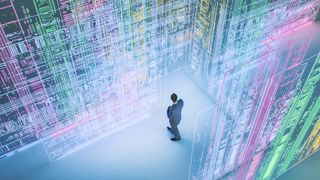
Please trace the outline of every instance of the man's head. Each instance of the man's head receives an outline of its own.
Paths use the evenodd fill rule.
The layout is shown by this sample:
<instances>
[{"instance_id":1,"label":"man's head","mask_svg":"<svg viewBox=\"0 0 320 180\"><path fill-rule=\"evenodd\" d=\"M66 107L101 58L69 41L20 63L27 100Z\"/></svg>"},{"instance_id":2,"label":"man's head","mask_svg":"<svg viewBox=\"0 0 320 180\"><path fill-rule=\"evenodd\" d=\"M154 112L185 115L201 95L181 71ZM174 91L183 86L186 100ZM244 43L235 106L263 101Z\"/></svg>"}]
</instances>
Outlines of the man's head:
<instances>
[{"instance_id":1,"label":"man's head","mask_svg":"<svg viewBox=\"0 0 320 180\"><path fill-rule=\"evenodd\" d=\"M177 96L174 92L171 96L171 100L173 101L174 104L176 102L178 97Z\"/></svg>"}]
</instances>

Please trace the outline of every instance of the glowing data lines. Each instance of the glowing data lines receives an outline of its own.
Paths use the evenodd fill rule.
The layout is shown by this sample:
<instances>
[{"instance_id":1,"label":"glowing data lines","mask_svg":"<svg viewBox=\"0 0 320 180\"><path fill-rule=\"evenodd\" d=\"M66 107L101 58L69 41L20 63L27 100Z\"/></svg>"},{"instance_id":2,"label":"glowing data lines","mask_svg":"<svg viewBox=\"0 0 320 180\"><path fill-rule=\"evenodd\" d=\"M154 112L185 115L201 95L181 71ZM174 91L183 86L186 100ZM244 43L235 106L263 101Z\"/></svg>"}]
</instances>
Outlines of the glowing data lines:
<instances>
[{"instance_id":1,"label":"glowing data lines","mask_svg":"<svg viewBox=\"0 0 320 180\"><path fill-rule=\"evenodd\" d=\"M180 42L177 46L173 46L172 39L188 34L188 29L177 29L173 32L169 23L175 23L180 18L187 19L187 13L188 3L166 2L160 6L152 1L139 1L135 2L127 1L111 1L96 9L89 11L90 16L77 14L80 17L79 26L71 28L71 34L77 34L77 36L72 36L71 47L75 47L73 58L74 65L79 68L76 74L81 77L80 85L77 93L80 99L82 99L84 109L75 116L75 123L61 128L52 135L45 143L49 154L53 160L57 159L73 151L73 148L80 146L88 139L92 139L102 134L108 133L125 126L147 115L145 111L141 112L142 109L149 110L145 106L154 101L157 79L162 75L170 71L174 65L182 65L183 61L177 61L176 51L180 51L185 52L188 47L188 40ZM161 11L167 11L166 15L166 19L163 19ZM183 27L188 27L187 21L179 25ZM179 14L176 13L178 9L182 9ZM105 12L108 12L109 16L105 16ZM76 4L77 8L82 5Z\"/></svg>"},{"instance_id":2,"label":"glowing data lines","mask_svg":"<svg viewBox=\"0 0 320 180\"><path fill-rule=\"evenodd\" d=\"M35 0L31 1L15 0L0 3L1 24L0 29L0 58L0 103L1 107L0 112L0 156L4 155L41 138L52 161L58 159L102 135L111 133L132 123L148 114L148 109L146 105L152 103L156 97L157 82L160 77L179 67L184 67L190 47L191 5L190 1L163 1L141 0L134 1L124 0L96 0L90 1L82 0L78 1L70 0Z\"/></svg>"},{"instance_id":3,"label":"glowing data lines","mask_svg":"<svg viewBox=\"0 0 320 180\"><path fill-rule=\"evenodd\" d=\"M211 135L202 134L201 123L198 123L197 132L201 141L195 140L195 147L201 147L202 152L194 151L191 167L197 168L199 172L191 168L191 178L208 179L223 177L241 178L263 178L263 175L268 174L265 178L273 178L278 176L308 155L316 151L315 147L319 147L317 137L318 130L316 122L319 118L319 92L315 90L319 85L318 61L314 55L305 59L310 43L309 39L300 40L293 43L285 43L274 48L267 59L261 58L254 62L245 64L228 71L220 83L216 85L218 89L217 102L213 112L211 123L207 129ZM267 166L270 170L265 170ZM277 160L282 159L281 163Z\"/></svg>"},{"instance_id":4,"label":"glowing data lines","mask_svg":"<svg viewBox=\"0 0 320 180\"><path fill-rule=\"evenodd\" d=\"M315 91L316 87L319 86L319 81L320 77L319 73L320 63L320 59L317 58L304 84L300 93L295 96L289 111L283 121L283 126L280 130L275 142L273 150L268 160L269 164L267 162L262 173L263 178L269 178L278 176L286 170L293 159L293 155L297 156L300 154L295 154L298 148L301 148L307 132L312 126L313 121L316 121L319 117L320 103L319 92ZM284 161L279 163L283 166L277 166L281 168L276 168L276 163L279 162L279 159L284 159ZM289 138L292 136L296 136L296 138ZM299 133L296 135L292 133Z\"/></svg>"},{"instance_id":5,"label":"glowing data lines","mask_svg":"<svg viewBox=\"0 0 320 180\"><path fill-rule=\"evenodd\" d=\"M290 39L290 35L294 35L293 31L310 25L315 17L320 5L320 1L307 1L301 2L293 1L279 2L259 1L255 2L241 1L197 1L197 8L195 12L193 31L193 37L189 70L202 84L217 103L210 127L211 135L200 135L200 141L196 141L194 147L203 147L202 152L195 152L191 161L197 163L190 166L190 177L197 179L213 179L223 177L229 177L238 179L267 178L277 177L308 154L315 151L318 130L314 127L318 117L317 95L308 87L309 96L303 95L300 104L296 95L304 92L304 84L312 84L308 77L318 71L310 71L316 59L314 52L318 53L320 50L318 45L309 51L310 42L316 43L312 34L307 34L303 37ZM318 84L319 77L315 75L312 82ZM213 23L209 19L213 13L215 16ZM292 109L293 103L298 103L297 107ZM202 167L197 171L193 171L197 166ZM307 140L308 137L312 138L312 142ZM281 147L279 142L286 143ZM287 134L281 135L282 130ZM281 164L283 168L276 168ZM303 144L308 146L302 149ZM313 130L313 135L308 134ZM278 145L274 145L279 139ZM281 163L276 160L282 159ZM267 165L271 168L266 170Z\"/></svg>"},{"instance_id":6,"label":"glowing data lines","mask_svg":"<svg viewBox=\"0 0 320 180\"><path fill-rule=\"evenodd\" d=\"M212 77L222 78L223 73L234 66L245 62L249 58L243 57L236 61L234 59L239 57L245 54L249 56L254 53L254 49L260 46L259 43L273 41L282 36L287 32L293 29L301 26L314 19L319 7L319 1L313 1L297 2L295 1L277 2L260 1L248 3L247 1L220 1L222 2L201 0L197 3L193 25L193 37L191 63L190 71L208 87L208 93L213 93L214 91L211 87ZM244 53L250 51L252 53Z\"/></svg>"},{"instance_id":7,"label":"glowing data lines","mask_svg":"<svg viewBox=\"0 0 320 180\"><path fill-rule=\"evenodd\" d=\"M305 141L304 145L302 145L303 148L299 157L296 158L297 161L299 161L303 160L303 158L307 157L315 152L320 149L320 119L318 119L315 123L313 127L312 131L309 135L307 139L307 141Z\"/></svg>"},{"instance_id":8,"label":"glowing data lines","mask_svg":"<svg viewBox=\"0 0 320 180\"><path fill-rule=\"evenodd\" d=\"M205 133L196 132L197 138L194 151L191 167L195 167L190 174L194 179L210 179L224 177L253 179L274 178L286 171L290 167L319 149L319 55L311 54L320 52L319 45L310 48L310 44L316 44L312 33L290 39L294 32L310 25L319 10L320 4L318 0L297 1L293 0L284 1L206 0L91 0L17 0L0 2L0 156L4 156L14 150L41 139L51 160L56 160L90 143L95 139L114 132L146 117L151 103L155 101L159 78L177 69L185 67L200 83L217 103L202 116L211 115L212 122L204 122Z\"/></svg>"}]
</instances>

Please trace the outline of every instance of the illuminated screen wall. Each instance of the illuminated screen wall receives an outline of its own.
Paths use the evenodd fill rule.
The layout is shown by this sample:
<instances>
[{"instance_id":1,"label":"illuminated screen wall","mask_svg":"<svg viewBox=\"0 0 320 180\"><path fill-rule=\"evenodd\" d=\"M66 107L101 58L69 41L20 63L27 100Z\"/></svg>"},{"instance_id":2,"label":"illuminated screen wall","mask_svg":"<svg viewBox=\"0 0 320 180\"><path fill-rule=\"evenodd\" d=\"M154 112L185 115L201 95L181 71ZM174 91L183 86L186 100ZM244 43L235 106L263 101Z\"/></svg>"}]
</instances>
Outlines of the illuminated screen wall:
<instances>
[{"instance_id":1,"label":"illuminated screen wall","mask_svg":"<svg viewBox=\"0 0 320 180\"><path fill-rule=\"evenodd\" d=\"M193 22L192 47L189 70L213 99L216 103L214 107L199 115L199 117L206 117L211 113L212 122L207 124L199 118L194 140L189 179L215 179L219 178L242 179L271 179L277 177L294 165L320 149L320 75L320 49L319 32L317 37L311 33L301 37L294 38L289 36L295 32L293 31L311 24L319 10L320 1L313 0L297 1L268 1L264 0L256 1L239 0L233 1L198 0Z\"/></svg>"},{"instance_id":2,"label":"illuminated screen wall","mask_svg":"<svg viewBox=\"0 0 320 180\"><path fill-rule=\"evenodd\" d=\"M320 145L320 127L319 72L320 64L319 49L310 54L310 46L314 43L312 34L297 40L292 39L284 40L295 29L307 26L314 20L319 9L319 0L186 0L0 0L0 157L33 142L42 142L50 159L54 161L106 134L111 133L148 116L148 107L156 101L159 79L174 70L185 67L212 98L215 102L214 108L210 110L212 117L206 131L195 130L197 137L194 141L190 172L190 179L210 179L224 177L243 179L267 179L277 177L293 165L318 150Z\"/></svg>"},{"instance_id":3,"label":"illuminated screen wall","mask_svg":"<svg viewBox=\"0 0 320 180\"><path fill-rule=\"evenodd\" d=\"M151 103L156 100L157 79L178 67L183 67L188 56L190 45L191 14L190 9L191 4L187 1L159 0L92 0L1 0L0 5L0 103L0 156L44 137L42 141L51 160L55 160L59 158L92 139L102 134L109 133L146 116Z\"/></svg>"}]
</instances>

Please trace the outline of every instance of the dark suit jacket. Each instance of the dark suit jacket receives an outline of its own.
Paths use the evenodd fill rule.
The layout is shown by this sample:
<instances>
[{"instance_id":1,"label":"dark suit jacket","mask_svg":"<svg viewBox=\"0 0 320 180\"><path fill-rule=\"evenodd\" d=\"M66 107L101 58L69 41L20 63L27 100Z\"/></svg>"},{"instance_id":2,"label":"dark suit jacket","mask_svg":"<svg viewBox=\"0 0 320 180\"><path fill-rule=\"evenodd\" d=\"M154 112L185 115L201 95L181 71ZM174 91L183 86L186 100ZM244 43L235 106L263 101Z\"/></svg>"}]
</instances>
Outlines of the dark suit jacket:
<instances>
[{"instance_id":1,"label":"dark suit jacket","mask_svg":"<svg viewBox=\"0 0 320 180\"><path fill-rule=\"evenodd\" d=\"M181 119L181 113L184 103L182 99L179 99L176 104L172 104L174 105L168 107L167 112L167 116L169 119L170 123L177 124L179 124Z\"/></svg>"}]
</instances>

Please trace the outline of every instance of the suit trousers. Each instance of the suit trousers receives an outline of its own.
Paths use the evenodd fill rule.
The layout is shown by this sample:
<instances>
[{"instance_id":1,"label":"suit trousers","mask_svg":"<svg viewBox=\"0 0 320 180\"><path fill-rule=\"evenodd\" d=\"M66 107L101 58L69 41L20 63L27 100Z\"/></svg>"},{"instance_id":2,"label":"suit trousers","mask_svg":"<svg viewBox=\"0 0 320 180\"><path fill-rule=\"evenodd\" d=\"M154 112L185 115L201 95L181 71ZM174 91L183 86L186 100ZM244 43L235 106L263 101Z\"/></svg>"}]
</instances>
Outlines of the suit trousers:
<instances>
[{"instance_id":1,"label":"suit trousers","mask_svg":"<svg viewBox=\"0 0 320 180\"><path fill-rule=\"evenodd\" d=\"M170 120L170 124L172 132L174 135L176 139L181 139L179 131L177 125L178 127L178 124L174 122L171 122Z\"/></svg>"}]
</instances>

